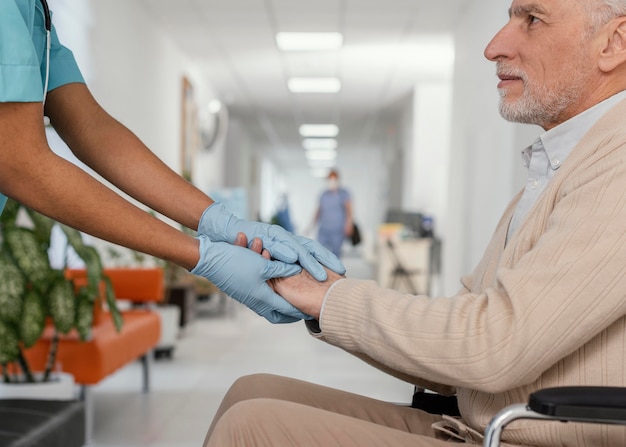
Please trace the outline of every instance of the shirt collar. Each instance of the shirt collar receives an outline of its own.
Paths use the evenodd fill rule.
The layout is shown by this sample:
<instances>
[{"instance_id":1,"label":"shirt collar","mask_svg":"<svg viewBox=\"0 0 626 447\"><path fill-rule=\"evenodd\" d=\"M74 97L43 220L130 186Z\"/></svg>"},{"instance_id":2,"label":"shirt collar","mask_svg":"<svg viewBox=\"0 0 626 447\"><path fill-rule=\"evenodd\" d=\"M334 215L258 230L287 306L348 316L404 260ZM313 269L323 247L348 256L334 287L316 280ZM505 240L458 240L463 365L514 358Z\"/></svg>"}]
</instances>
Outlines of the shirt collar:
<instances>
[{"instance_id":1,"label":"shirt collar","mask_svg":"<svg viewBox=\"0 0 626 447\"><path fill-rule=\"evenodd\" d=\"M522 151L522 155L524 166L528 168L533 150L545 150L552 169L557 170L574 148L597 121L615 105L622 100L626 98L626 90L612 96L548 131L542 134L533 144Z\"/></svg>"}]
</instances>

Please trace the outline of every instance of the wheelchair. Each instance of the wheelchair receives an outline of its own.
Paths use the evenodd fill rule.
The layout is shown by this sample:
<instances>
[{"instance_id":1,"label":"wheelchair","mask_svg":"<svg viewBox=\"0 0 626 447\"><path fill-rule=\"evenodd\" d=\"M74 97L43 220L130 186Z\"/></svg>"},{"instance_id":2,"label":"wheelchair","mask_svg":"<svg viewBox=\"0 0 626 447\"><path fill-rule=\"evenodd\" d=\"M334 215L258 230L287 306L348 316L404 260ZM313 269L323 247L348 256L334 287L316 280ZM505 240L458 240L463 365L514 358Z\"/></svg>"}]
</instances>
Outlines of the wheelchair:
<instances>
[{"instance_id":1,"label":"wheelchair","mask_svg":"<svg viewBox=\"0 0 626 447\"><path fill-rule=\"evenodd\" d=\"M517 404L506 407L494 416L486 429L483 447L497 447L504 428L511 422L518 419L554 420L564 422L576 422L626 425L626 388L616 387L586 387L558 387L539 390L531 394L527 404Z\"/></svg>"},{"instance_id":2,"label":"wheelchair","mask_svg":"<svg viewBox=\"0 0 626 447\"><path fill-rule=\"evenodd\" d=\"M504 408L493 417L486 429L483 447L498 447L503 431L508 424L519 419L550 420L565 422L575 422L626 425L626 388L616 387L603 387L579 386L577 387L558 387L541 389L531 394L527 404L515 404ZM460 416L456 402L456 396L443 396L432 393L427 393L422 389L416 387L411 406L432 413Z\"/></svg>"}]
</instances>

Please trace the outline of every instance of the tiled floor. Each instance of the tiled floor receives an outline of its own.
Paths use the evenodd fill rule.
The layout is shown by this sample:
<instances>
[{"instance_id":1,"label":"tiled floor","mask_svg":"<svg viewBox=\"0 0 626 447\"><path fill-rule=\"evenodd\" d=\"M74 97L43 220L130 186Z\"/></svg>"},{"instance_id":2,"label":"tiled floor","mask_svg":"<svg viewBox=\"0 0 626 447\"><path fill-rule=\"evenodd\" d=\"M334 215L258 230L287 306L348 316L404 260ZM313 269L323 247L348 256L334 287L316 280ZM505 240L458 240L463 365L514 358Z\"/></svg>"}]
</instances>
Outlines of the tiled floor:
<instances>
[{"instance_id":1,"label":"tiled floor","mask_svg":"<svg viewBox=\"0 0 626 447\"><path fill-rule=\"evenodd\" d=\"M139 363L129 365L94 388L95 415L94 447L200 447L207 429L224 393L237 377L250 373L267 372L294 377L394 402L409 402L412 386L388 376L339 349L318 341L309 336L302 322L288 325L272 325L237 303L229 299L227 315L215 316L210 302L206 304L200 317L189 326L179 340L171 360L163 359L154 362L152 372L152 389L148 394L141 393L141 369ZM349 277L371 278L372 268L357 255L344 258Z\"/></svg>"}]
</instances>

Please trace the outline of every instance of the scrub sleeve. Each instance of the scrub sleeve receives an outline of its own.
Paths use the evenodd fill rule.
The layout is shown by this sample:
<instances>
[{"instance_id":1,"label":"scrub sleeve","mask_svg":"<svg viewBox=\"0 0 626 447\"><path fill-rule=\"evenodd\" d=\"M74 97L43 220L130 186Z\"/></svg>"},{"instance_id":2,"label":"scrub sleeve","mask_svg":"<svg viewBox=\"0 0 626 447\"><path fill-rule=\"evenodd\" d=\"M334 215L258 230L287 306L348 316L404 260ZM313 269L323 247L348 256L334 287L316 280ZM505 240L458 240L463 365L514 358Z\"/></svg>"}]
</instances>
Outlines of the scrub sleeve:
<instances>
[{"instance_id":1,"label":"scrub sleeve","mask_svg":"<svg viewBox=\"0 0 626 447\"><path fill-rule=\"evenodd\" d=\"M2 0L0 4L0 102L41 102L44 96L43 92L47 61L45 56L46 42L46 34L43 9L39 0ZM84 81L71 51L60 44L54 25L51 32L50 71L48 87L49 91L68 83ZM6 202L6 197L0 193L0 213Z\"/></svg>"}]
</instances>

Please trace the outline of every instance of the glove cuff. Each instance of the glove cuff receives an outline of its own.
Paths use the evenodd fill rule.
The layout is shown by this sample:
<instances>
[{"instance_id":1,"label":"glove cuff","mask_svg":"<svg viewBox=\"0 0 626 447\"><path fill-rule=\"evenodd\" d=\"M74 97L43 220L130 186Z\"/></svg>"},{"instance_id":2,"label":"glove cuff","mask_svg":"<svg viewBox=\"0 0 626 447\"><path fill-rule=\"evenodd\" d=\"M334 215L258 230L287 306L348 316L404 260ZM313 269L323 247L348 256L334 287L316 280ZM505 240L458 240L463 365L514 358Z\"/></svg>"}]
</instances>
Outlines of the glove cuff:
<instances>
[{"instance_id":1,"label":"glove cuff","mask_svg":"<svg viewBox=\"0 0 626 447\"><path fill-rule=\"evenodd\" d=\"M227 241L227 231L228 225L233 215L226 208L222 202L215 202L205 209L201 216L198 227L198 233L207 236L212 240L217 241Z\"/></svg>"},{"instance_id":2,"label":"glove cuff","mask_svg":"<svg viewBox=\"0 0 626 447\"><path fill-rule=\"evenodd\" d=\"M206 261L203 258L202 254L207 253L211 250L213 243L210 238L204 235L200 235L196 238L199 242L199 254L200 254L198 263L196 265L189 273L200 276L203 276L204 271L203 267L207 265Z\"/></svg>"}]
</instances>

